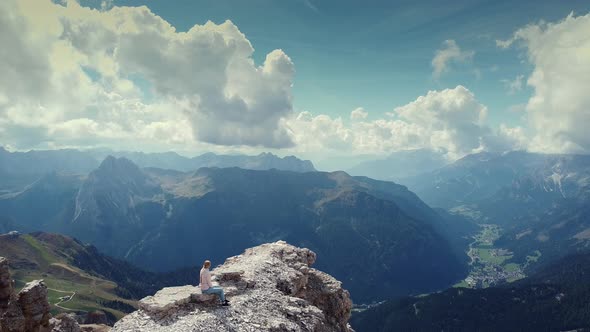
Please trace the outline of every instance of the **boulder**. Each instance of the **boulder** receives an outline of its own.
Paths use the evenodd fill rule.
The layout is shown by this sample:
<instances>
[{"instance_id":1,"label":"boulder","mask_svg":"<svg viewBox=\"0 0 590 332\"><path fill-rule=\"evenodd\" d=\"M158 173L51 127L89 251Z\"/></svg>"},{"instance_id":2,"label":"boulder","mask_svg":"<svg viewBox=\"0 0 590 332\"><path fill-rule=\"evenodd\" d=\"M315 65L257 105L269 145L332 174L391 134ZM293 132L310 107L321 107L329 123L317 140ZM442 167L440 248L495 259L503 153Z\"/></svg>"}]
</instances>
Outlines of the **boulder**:
<instances>
[{"instance_id":1,"label":"boulder","mask_svg":"<svg viewBox=\"0 0 590 332\"><path fill-rule=\"evenodd\" d=\"M39 331L42 326L44 327L48 326L49 320L51 318L50 307L47 297L47 287L43 280L36 280L26 284L24 288L18 293L18 304L21 309L26 322L25 325L25 330L33 332L35 331Z\"/></svg>"}]
</instances>

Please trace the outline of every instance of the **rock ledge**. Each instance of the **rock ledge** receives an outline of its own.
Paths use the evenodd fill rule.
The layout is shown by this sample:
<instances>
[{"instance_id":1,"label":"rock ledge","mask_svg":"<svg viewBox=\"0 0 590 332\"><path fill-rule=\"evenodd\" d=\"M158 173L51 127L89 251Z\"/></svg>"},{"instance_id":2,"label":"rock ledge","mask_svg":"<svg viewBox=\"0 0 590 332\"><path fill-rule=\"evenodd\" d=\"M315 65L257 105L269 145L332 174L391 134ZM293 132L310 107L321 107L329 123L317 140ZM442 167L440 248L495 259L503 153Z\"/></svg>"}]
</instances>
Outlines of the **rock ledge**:
<instances>
[{"instance_id":1,"label":"rock ledge","mask_svg":"<svg viewBox=\"0 0 590 332\"><path fill-rule=\"evenodd\" d=\"M139 310L125 317L114 325L112 332L151 331L157 332L188 331L216 332L221 331L274 331L354 332L347 323L351 312L352 303L348 292L341 287L341 283L329 275L309 267L315 262L316 256L311 250L292 246L282 241L247 249L243 254L229 258L212 272L216 280L224 289L228 298L231 302L231 307L216 306L217 298L213 295L202 294L197 287L188 286L165 288L154 295L141 300Z\"/></svg>"}]
</instances>

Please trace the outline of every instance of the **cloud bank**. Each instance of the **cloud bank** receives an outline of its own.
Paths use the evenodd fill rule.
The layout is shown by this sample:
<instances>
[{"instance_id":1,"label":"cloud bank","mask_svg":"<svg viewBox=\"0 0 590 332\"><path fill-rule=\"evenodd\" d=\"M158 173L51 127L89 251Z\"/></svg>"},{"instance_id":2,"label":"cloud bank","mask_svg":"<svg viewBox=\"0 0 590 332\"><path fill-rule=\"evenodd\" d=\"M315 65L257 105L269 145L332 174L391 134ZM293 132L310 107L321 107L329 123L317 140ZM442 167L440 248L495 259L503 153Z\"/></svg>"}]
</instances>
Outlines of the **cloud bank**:
<instances>
[{"instance_id":1,"label":"cloud bank","mask_svg":"<svg viewBox=\"0 0 590 332\"><path fill-rule=\"evenodd\" d=\"M517 129L504 126L501 130L495 131L485 125L487 108L477 101L473 93L462 85L455 88L438 91L432 91L403 106L395 108L388 119L380 119L372 121L361 120L358 109L351 113L351 118L356 120L348 124L341 118L333 118L326 115L314 115L309 112L303 112L287 123L294 133L298 148L303 150L346 151L357 154L386 154L393 151L427 148L440 151L450 159L455 159L470 153L486 150L509 150L520 144L521 132Z\"/></svg>"},{"instance_id":2,"label":"cloud bank","mask_svg":"<svg viewBox=\"0 0 590 332\"><path fill-rule=\"evenodd\" d=\"M488 109L464 86L428 92L380 118L359 107L341 118L308 111L294 111L292 92L295 67L290 57L279 49L268 53L261 65L253 61L254 46L231 20L220 24L209 22L181 32L145 7L117 7L106 1L100 10L87 8L72 0L59 5L49 0L5 0L0 2L0 142L19 149L34 148L107 146L121 149L156 150L218 150L224 147L241 151L256 149L281 149L290 153L315 153L341 155L387 154L395 151L426 148L441 151L451 160L483 150L499 151L522 149L545 152L590 152L590 138L585 127L590 121L590 95L586 92L590 83L590 15L575 17L571 15L558 23L539 23L517 30L509 40L496 42L501 48L522 45L533 68L531 76L519 75L513 80L504 82L509 93L521 91L525 82L535 92L526 105L528 128L502 125L495 130L486 124ZM432 59L433 75L438 78L454 64L470 60L475 52L462 50L454 40L447 40Z\"/></svg>"},{"instance_id":3,"label":"cloud bank","mask_svg":"<svg viewBox=\"0 0 590 332\"><path fill-rule=\"evenodd\" d=\"M560 22L532 24L516 31L510 40L496 42L498 46L506 48L518 42L525 47L529 61L535 68L526 83L535 91L526 106L529 125L534 132L529 149L541 152L566 153L590 153L590 135L588 135L588 125L590 121L590 94L588 90L590 83L590 14L576 17L572 14Z\"/></svg>"},{"instance_id":4,"label":"cloud bank","mask_svg":"<svg viewBox=\"0 0 590 332\"><path fill-rule=\"evenodd\" d=\"M0 3L0 43L3 49L0 69L0 137L14 146L28 146L75 143L85 139L87 144L102 142L144 139L148 142L189 143L196 141L220 145L241 145L280 148L292 146L293 142L282 124L284 118L291 116L293 111L291 91L294 69L291 59L281 50L271 51L262 65L257 66L252 59L253 46L230 20L218 25L211 22L193 26L188 32L180 32L146 7L111 7L105 4L102 11L83 7L73 0L62 5L46 0L5 0Z\"/></svg>"}]
</instances>

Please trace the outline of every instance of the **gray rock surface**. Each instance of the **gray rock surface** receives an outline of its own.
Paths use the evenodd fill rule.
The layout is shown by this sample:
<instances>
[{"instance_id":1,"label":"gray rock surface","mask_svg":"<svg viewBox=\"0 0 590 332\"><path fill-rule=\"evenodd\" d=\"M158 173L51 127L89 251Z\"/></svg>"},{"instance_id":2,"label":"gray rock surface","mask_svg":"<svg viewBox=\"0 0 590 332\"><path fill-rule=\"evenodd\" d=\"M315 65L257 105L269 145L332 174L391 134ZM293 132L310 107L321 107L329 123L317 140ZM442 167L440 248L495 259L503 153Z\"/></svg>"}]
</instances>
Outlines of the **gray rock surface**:
<instances>
[{"instance_id":1,"label":"gray rock surface","mask_svg":"<svg viewBox=\"0 0 590 332\"><path fill-rule=\"evenodd\" d=\"M80 325L81 332L109 332L111 331L111 327L103 324L82 324L84 325Z\"/></svg>"},{"instance_id":2,"label":"gray rock surface","mask_svg":"<svg viewBox=\"0 0 590 332\"><path fill-rule=\"evenodd\" d=\"M169 312L178 309L178 308L191 302L209 304L215 304L217 296L212 294L202 294L202 293L199 287L189 286L181 286L177 287L171 287L165 288L159 291L153 296L149 296L143 299L139 303L139 308L149 313L156 315L165 315Z\"/></svg>"},{"instance_id":3,"label":"gray rock surface","mask_svg":"<svg viewBox=\"0 0 590 332\"><path fill-rule=\"evenodd\" d=\"M14 292L13 287L13 282L10 274L8 261L5 257L0 257L0 310L7 308L8 304L13 293Z\"/></svg>"},{"instance_id":4,"label":"gray rock surface","mask_svg":"<svg viewBox=\"0 0 590 332\"><path fill-rule=\"evenodd\" d=\"M25 318L21 309L18 305L16 300L16 296L13 296L13 299L10 300L5 310L0 311L0 322L1 332L20 332L25 331Z\"/></svg>"},{"instance_id":5,"label":"gray rock surface","mask_svg":"<svg viewBox=\"0 0 590 332\"><path fill-rule=\"evenodd\" d=\"M84 324L89 324L106 325L108 324L108 320L107 316L104 311L96 310L98 311L88 312L84 320Z\"/></svg>"},{"instance_id":6,"label":"gray rock surface","mask_svg":"<svg viewBox=\"0 0 590 332\"><path fill-rule=\"evenodd\" d=\"M341 287L341 283L329 275L309 267L315 262L316 255L310 250L295 247L280 241L248 249L243 254L226 259L225 263L212 271L215 278L224 289L231 303L229 307L213 306L195 297L195 288L191 286L177 287L162 290L152 297L143 300L139 310L125 317L114 325L112 332L152 331L156 332L189 331L215 332L220 331L275 331L352 332L348 324L352 303L348 292Z\"/></svg>"},{"instance_id":7,"label":"gray rock surface","mask_svg":"<svg viewBox=\"0 0 590 332\"><path fill-rule=\"evenodd\" d=\"M79 325L76 320L74 315L70 314L59 314L54 318L50 318L49 324L50 332L80 332L81 330Z\"/></svg>"},{"instance_id":8,"label":"gray rock surface","mask_svg":"<svg viewBox=\"0 0 590 332\"><path fill-rule=\"evenodd\" d=\"M25 331L38 331L43 327L47 327L51 317L50 308L47 297L47 287L42 280L36 280L26 284L24 288L18 293L18 304L22 311L25 318Z\"/></svg>"}]
</instances>

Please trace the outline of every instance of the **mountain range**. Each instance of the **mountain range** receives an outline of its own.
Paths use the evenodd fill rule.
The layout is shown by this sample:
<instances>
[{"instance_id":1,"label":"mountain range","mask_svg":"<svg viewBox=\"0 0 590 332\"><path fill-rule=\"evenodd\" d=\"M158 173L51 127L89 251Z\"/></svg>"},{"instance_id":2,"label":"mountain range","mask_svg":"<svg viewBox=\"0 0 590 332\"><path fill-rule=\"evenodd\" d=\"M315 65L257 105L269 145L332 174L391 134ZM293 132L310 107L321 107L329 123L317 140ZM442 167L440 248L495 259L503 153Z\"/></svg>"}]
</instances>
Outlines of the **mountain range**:
<instances>
[{"instance_id":1,"label":"mountain range","mask_svg":"<svg viewBox=\"0 0 590 332\"><path fill-rule=\"evenodd\" d=\"M502 236L495 244L514 253L512 260L519 263L526 263L527 257L538 251L542 254L537 264L528 264L531 270L571 253L587 250L590 243L590 223L588 206L590 206L590 156L582 155L557 155L520 152L507 153L481 153L468 156L440 169L400 181L415 192L431 206L441 207L455 215L461 215L481 224L495 224L502 227Z\"/></svg>"},{"instance_id":2,"label":"mountain range","mask_svg":"<svg viewBox=\"0 0 590 332\"><path fill-rule=\"evenodd\" d=\"M184 171L193 171L203 167L236 167L261 170L273 168L300 172L316 171L313 165L309 160L301 160L293 156L287 156L282 158L270 153L262 153L256 156L238 155L219 155L212 153L207 153L191 158L182 156L174 152L160 153L127 152L121 151L117 152L106 149L93 149L81 151L72 149L54 150L33 150L26 152L10 152L0 146L0 194L20 190L45 175L52 172L71 174L87 174L99 166L102 161L108 156L124 157L132 161L141 167L156 167L166 169L172 169Z\"/></svg>"},{"instance_id":3,"label":"mountain range","mask_svg":"<svg viewBox=\"0 0 590 332\"><path fill-rule=\"evenodd\" d=\"M342 280L356 302L370 302L443 289L464 278L469 267L466 252L481 224L500 226L499 238L490 242L488 250L500 248L506 252L506 263L519 265L527 275L533 275L569 254L587 251L590 241L589 203L590 173L590 157L574 155L550 155L521 152L485 153L471 155L432 171L404 178L400 182L408 186L361 176L351 176L344 172L299 172L277 169L257 170L234 167L204 167L188 171L176 169L140 166L128 158L108 156L94 169L81 173L66 167L56 170L56 165L22 189L7 191L0 196L0 230L49 231L70 235L95 246L101 251L151 271L163 272L200 264L205 258L216 262L259 244L281 240L314 250L319 256L318 267Z\"/></svg>"},{"instance_id":4,"label":"mountain range","mask_svg":"<svg viewBox=\"0 0 590 332\"><path fill-rule=\"evenodd\" d=\"M445 291L420 297L411 297L389 302L354 315L351 320L352 327L359 332L369 331L374 332L399 330L404 331L587 331L590 327L590 307L587 302L590 297L590 253L567 256L544 268L532 276L511 284L483 289L452 288Z\"/></svg>"},{"instance_id":5,"label":"mountain range","mask_svg":"<svg viewBox=\"0 0 590 332\"><path fill-rule=\"evenodd\" d=\"M460 221L442 216L430 208L404 186L362 177L352 177L343 172L297 172L273 170L260 171L237 168L204 168L191 172L146 168L142 169L126 158L107 157L99 167L84 177L50 173L18 193L0 197L1 216L25 230L39 230L63 233L95 245L107 254L127 260L143 268L155 271L166 271L197 264L208 258L215 262L238 253L252 246L281 239L316 251L321 258L317 263L319 267L343 281L357 301L373 301L395 296L418 293L439 289L465 277L467 256L454 248L456 234L449 225Z\"/></svg>"},{"instance_id":6,"label":"mountain range","mask_svg":"<svg viewBox=\"0 0 590 332\"><path fill-rule=\"evenodd\" d=\"M382 180L399 182L400 180L430 172L446 166L449 162L442 153L428 149L419 149L417 150L410 150L394 152L385 158L364 161L346 170L348 173L354 175L360 175Z\"/></svg>"}]
</instances>

